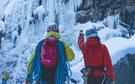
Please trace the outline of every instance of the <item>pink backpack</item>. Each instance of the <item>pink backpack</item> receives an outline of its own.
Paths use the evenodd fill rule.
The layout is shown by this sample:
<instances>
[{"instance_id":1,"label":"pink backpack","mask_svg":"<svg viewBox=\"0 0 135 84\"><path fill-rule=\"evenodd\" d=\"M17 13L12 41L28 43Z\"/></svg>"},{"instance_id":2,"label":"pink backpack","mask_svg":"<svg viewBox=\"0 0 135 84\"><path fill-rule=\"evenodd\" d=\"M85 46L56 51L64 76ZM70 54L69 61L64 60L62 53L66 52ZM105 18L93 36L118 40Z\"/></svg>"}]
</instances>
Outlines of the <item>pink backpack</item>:
<instances>
[{"instance_id":1,"label":"pink backpack","mask_svg":"<svg viewBox=\"0 0 135 84\"><path fill-rule=\"evenodd\" d=\"M58 60L57 44L56 41L57 39L53 36L50 36L46 37L46 38L42 45L41 44L40 57L40 61L41 65L45 67L46 68L52 68L57 66Z\"/></svg>"}]
</instances>

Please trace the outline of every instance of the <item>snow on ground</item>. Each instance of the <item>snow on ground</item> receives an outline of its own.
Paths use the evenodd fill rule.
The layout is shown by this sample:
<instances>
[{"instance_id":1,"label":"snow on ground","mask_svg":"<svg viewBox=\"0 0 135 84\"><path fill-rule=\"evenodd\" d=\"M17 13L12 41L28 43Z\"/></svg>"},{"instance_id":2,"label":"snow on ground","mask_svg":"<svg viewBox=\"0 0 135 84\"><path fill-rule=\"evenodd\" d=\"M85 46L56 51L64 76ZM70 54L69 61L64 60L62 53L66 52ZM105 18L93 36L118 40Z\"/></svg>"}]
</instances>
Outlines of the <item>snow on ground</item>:
<instances>
[{"instance_id":1,"label":"snow on ground","mask_svg":"<svg viewBox=\"0 0 135 84\"><path fill-rule=\"evenodd\" d=\"M77 81L77 84L83 84L82 73L80 72L83 67L84 67L84 63L82 54L80 50L76 48L72 47L73 50L75 54L75 59L71 62L70 63L72 74L71 78ZM69 84L75 84L73 83L69 82L71 83Z\"/></svg>"},{"instance_id":2,"label":"snow on ground","mask_svg":"<svg viewBox=\"0 0 135 84\"><path fill-rule=\"evenodd\" d=\"M116 64L118 60L119 60L127 54L130 53L131 54L135 53L135 34L131 39L121 38L123 37L118 37L112 38L105 42L104 44L107 45L108 48L110 53L113 64Z\"/></svg>"},{"instance_id":3,"label":"snow on ground","mask_svg":"<svg viewBox=\"0 0 135 84\"><path fill-rule=\"evenodd\" d=\"M77 65L77 64L83 60L83 57L80 49L75 48L71 46L71 47L73 50L75 54L75 56L74 60L70 62L70 65L73 66Z\"/></svg>"},{"instance_id":4,"label":"snow on ground","mask_svg":"<svg viewBox=\"0 0 135 84\"><path fill-rule=\"evenodd\" d=\"M83 84L82 73L80 71L83 67L84 69L84 61L83 60L76 65L77 66L71 67L72 73L72 77L70 78L72 78L78 82L77 84Z\"/></svg>"}]
</instances>

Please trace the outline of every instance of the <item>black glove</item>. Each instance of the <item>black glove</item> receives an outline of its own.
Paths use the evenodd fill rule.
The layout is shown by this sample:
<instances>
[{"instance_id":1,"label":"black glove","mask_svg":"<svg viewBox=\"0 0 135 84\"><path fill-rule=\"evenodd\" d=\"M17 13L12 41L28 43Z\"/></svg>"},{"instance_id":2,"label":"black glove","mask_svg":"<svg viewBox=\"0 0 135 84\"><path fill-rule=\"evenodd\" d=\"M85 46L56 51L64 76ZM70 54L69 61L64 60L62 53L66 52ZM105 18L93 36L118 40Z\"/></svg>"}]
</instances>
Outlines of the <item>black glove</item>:
<instances>
[{"instance_id":1,"label":"black glove","mask_svg":"<svg viewBox=\"0 0 135 84\"><path fill-rule=\"evenodd\" d=\"M84 36L83 30L80 30L80 35Z\"/></svg>"}]
</instances>

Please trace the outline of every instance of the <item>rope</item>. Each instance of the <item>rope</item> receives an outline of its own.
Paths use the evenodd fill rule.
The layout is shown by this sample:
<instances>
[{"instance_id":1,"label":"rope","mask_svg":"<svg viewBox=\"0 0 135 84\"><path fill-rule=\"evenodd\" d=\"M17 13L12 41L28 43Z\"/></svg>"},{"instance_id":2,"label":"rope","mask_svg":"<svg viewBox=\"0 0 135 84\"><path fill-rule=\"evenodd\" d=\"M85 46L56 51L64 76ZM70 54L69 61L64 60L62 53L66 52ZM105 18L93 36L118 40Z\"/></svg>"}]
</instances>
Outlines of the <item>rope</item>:
<instances>
[{"instance_id":1,"label":"rope","mask_svg":"<svg viewBox=\"0 0 135 84\"><path fill-rule=\"evenodd\" d=\"M64 81L68 80L69 82L69 78L70 78L72 74L70 74L69 75L69 71L71 73L70 66L66 59L65 53L64 50L64 45L62 41L61 43L58 39L57 41L57 45L58 53L58 64L55 77L55 83L58 84L63 84L64 82Z\"/></svg>"},{"instance_id":2,"label":"rope","mask_svg":"<svg viewBox=\"0 0 135 84\"><path fill-rule=\"evenodd\" d=\"M35 56L33 60L31 70L29 75L28 78L30 80L30 84L32 84L33 81L38 81L36 80L40 79L41 70L40 67L40 49L42 44L44 40L43 40L41 41L40 41L36 48L35 52Z\"/></svg>"}]
</instances>

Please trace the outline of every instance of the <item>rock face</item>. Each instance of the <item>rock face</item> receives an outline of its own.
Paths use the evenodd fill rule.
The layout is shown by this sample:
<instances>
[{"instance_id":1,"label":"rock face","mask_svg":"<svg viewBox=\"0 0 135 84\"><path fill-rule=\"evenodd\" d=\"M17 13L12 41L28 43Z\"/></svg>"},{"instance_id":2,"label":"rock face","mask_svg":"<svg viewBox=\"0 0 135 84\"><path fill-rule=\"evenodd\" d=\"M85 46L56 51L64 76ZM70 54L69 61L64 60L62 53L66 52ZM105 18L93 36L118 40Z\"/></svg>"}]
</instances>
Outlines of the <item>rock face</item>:
<instances>
[{"instance_id":1,"label":"rock face","mask_svg":"<svg viewBox=\"0 0 135 84\"><path fill-rule=\"evenodd\" d=\"M122 58L114 67L115 67L115 72L116 84L134 84L135 82L135 54L127 54L126 57Z\"/></svg>"},{"instance_id":2,"label":"rock face","mask_svg":"<svg viewBox=\"0 0 135 84\"><path fill-rule=\"evenodd\" d=\"M78 17L77 18L78 23L80 20L78 19L86 18L86 16L91 18L87 18L87 21L91 20L92 21L97 21L102 20L109 15L120 14L120 16L121 20L127 24L132 25L133 25L133 21L135 21L132 17L131 19L131 15L133 17L135 17L135 1L133 0L82 0L82 1L81 5L77 8L76 13L77 11L77 16L80 16ZM124 20L126 19L125 17L129 18L127 19L129 20ZM83 23L83 22L84 21L80 22Z\"/></svg>"},{"instance_id":3,"label":"rock face","mask_svg":"<svg viewBox=\"0 0 135 84\"><path fill-rule=\"evenodd\" d=\"M95 22L100 21L107 17L109 15L114 15L119 14L120 23L119 21L119 23L124 27L128 29L130 35L133 35L135 32L135 0L82 0L82 2L80 6L76 9L76 22L83 23L85 23L89 21Z\"/></svg>"}]
</instances>

